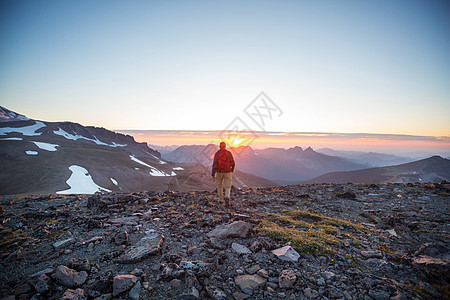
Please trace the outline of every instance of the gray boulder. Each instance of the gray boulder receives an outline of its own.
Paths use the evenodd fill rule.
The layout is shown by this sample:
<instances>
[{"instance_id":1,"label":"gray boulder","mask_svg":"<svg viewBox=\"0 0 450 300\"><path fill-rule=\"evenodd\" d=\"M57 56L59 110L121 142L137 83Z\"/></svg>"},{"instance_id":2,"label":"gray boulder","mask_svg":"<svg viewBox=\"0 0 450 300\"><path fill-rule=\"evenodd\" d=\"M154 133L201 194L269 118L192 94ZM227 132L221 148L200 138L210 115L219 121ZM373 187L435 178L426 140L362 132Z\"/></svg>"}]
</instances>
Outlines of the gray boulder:
<instances>
[{"instance_id":1,"label":"gray boulder","mask_svg":"<svg viewBox=\"0 0 450 300\"><path fill-rule=\"evenodd\" d=\"M249 232L252 228L252 225L246 222L240 221L236 221L232 223L224 225L219 225L207 234L207 236L211 238L215 237L217 238L240 237L246 237Z\"/></svg>"},{"instance_id":2,"label":"gray boulder","mask_svg":"<svg viewBox=\"0 0 450 300\"><path fill-rule=\"evenodd\" d=\"M161 233L157 232L152 232L143 237L141 240L128 250L121 256L117 259L115 261L119 263L132 263L137 262L143 259L148 256L156 254L160 252L160 249L164 239L164 237Z\"/></svg>"}]
</instances>

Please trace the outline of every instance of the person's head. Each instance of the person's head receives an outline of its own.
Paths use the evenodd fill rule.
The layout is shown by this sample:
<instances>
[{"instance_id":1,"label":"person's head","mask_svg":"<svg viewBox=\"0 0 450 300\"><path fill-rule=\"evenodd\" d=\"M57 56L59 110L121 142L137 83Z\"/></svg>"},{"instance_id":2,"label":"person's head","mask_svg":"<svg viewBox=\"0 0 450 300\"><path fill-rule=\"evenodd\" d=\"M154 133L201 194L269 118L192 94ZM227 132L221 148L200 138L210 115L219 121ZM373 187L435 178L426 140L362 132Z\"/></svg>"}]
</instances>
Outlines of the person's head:
<instances>
[{"instance_id":1,"label":"person's head","mask_svg":"<svg viewBox=\"0 0 450 300\"><path fill-rule=\"evenodd\" d=\"M225 142L221 142L219 145L220 149L225 149L226 147L226 143Z\"/></svg>"}]
</instances>

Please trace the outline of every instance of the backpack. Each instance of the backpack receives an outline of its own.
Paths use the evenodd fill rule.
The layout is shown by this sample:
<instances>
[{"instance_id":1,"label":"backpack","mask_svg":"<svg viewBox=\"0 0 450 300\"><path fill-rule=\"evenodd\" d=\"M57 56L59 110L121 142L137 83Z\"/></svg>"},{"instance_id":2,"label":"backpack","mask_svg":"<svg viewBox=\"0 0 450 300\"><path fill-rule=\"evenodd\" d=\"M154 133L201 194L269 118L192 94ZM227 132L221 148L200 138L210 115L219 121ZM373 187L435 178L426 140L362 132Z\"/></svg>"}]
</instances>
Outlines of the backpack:
<instances>
[{"instance_id":1,"label":"backpack","mask_svg":"<svg viewBox=\"0 0 450 300\"><path fill-rule=\"evenodd\" d=\"M219 151L218 154L218 171L221 172L230 172L230 163L228 157L228 151L224 150L226 151Z\"/></svg>"}]
</instances>

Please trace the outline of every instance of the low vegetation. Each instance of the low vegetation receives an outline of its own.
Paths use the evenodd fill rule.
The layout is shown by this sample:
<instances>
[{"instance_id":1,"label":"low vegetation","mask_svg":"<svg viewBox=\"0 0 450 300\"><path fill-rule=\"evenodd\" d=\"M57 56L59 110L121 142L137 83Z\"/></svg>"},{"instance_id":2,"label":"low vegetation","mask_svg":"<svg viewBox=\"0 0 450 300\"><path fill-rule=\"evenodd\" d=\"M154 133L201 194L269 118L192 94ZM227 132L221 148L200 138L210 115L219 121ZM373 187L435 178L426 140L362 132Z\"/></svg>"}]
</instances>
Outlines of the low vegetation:
<instances>
[{"instance_id":1,"label":"low vegetation","mask_svg":"<svg viewBox=\"0 0 450 300\"><path fill-rule=\"evenodd\" d=\"M274 238L290 242L292 246L299 252L304 253L312 253L326 255L331 255L336 252L339 246L338 235L342 238L347 239L354 245L360 244L357 234L369 234L368 229L361 225L352 223L338 218L329 217L310 210L285 210L285 215L270 213L260 213L260 216L265 218L260 220L260 224L257 229L263 234Z\"/></svg>"}]
</instances>

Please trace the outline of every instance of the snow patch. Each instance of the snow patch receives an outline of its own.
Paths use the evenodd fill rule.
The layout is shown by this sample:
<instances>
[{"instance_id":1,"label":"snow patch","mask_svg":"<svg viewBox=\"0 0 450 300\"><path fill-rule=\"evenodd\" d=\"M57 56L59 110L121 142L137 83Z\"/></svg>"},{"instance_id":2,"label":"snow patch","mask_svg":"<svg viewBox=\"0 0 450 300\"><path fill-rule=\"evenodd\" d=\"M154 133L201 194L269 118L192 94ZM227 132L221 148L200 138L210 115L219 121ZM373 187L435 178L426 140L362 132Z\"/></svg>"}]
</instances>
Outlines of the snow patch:
<instances>
[{"instance_id":1,"label":"snow patch","mask_svg":"<svg viewBox=\"0 0 450 300\"><path fill-rule=\"evenodd\" d=\"M131 160L132 160L151 169L150 174L150 175L155 176L176 176L176 175L172 170L172 174L168 174L152 166L151 166L144 162L136 158L135 156L131 155L130 156Z\"/></svg>"},{"instance_id":2,"label":"snow patch","mask_svg":"<svg viewBox=\"0 0 450 300\"><path fill-rule=\"evenodd\" d=\"M3 141L9 140L20 141L24 140L22 138L12 137L13 138L8 138L0 139L1 140L5 140Z\"/></svg>"},{"instance_id":3,"label":"snow patch","mask_svg":"<svg viewBox=\"0 0 450 300\"><path fill-rule=\"evenodd\" d=\"M152 169L149 173L151 174L149 175L156 176L176 176L176 175L172 170L172 174L170 174L170 175L162 171L152 167Z\"/></svg>"},{"instance_id":4,"label":"snow patch","mask_svg":"<svg viewBox=\"0 0 450 300\"><path fill-rule=\"evenodd\" d=\"M75 140L82 139L90 141L91 141L99 145L107 146L112 147L124 147L128 145L126 144L118 144L114 142L112 144L108 144L100 141L99 139L94 136L95 139L88 138L80 135L76 135L68 133L62 129L60 128L57 129L59 130L53 131L54 134L62 136L66 138L67 139L77 141Z\"/></svg>"},{"instance_id":5,"label":"snow patch","mask_svg":"<svg viewBox=\"0 0 450 300\"><path fill-rule=\"evenodd\" d=\"M132 160L140 164L150 168L154 168L153 167L142 161L138 159L133 155L130 155L131 160Z\"/></svg>"},{"instance_id":6,"label":"snow patch","mask_svg":"<svg viewBox=\"0 0 450 300\"><path fill-rule=\"evenodd\" d=\"M27 154L30 155L38 155L38 152L37 151L33 151L29 150L24 152Z\"/></svg>"},{"instance_id":7,"label":"snow patch","mask_svg":"<svg viewBox=\"0 0 450 300\"><path fill-rule=\"evenodd\" d=\"M73 172L66 182L70 187L69 189L57 192L59 194L93 194L100 191L112 192L109 190L101 187L94 182L91 176L86 169L80 166L74 165L70 165L69 170Z\"/></svg>"},{"instance_id":8,"label":"snow patch","mask_svg":"<svg viewBox=\"0 0 450 300\"><path fill-rule=\"evenodd\" d=\"M58 147L60 146L56 144L52 144L43 142L33 142L37 147L43 150L50 151L57 151L56 147Z\"/></svg>"},{"instance_id":9,"label":"snow patch","mask_svg":"<svg viewBox=\"0 0 450 300\"><path fill-rule=\"evenodd\" d=\"M115 185L121 190L122 190L122 188L118 186L118 182L113 178L110 178L110 179L113 183Z\"/></svg>"},{"instance_id":10,"label":"snow patch","mask_svg":"<svg viewBox=\"0 0 450 300\"><path fill-rule=\"evenodd\" d=\"M146 151L146 152L159 162L161 164L165 164L167 163L161 160L161 159L154 155Z\"/></svg>"},{"instance_id":11,"label":"snow patch","mask_svg":"<svg viewBox=\"0 0 450 300\"><path fill-rule=\"evenodd\" d=\"M35 121L35 123L36 124L23 127L13 128L15 127L6 127L0 128L0 135L5 135L9 133L20 133L25 136L37 136L43 134L41 133L36 133L37 130L46 126L43 122L37 121Z\"/></svg>"},{"instance_id":12,"label":"snow patch","mask_svg":"<svg viewBox=\"0 0 450 300\"><path fill-rule=\"evenodd\" d=\"M184 170L184 168L180 167L174 167L173 170Z\"/></svg>"}]
</instances>

